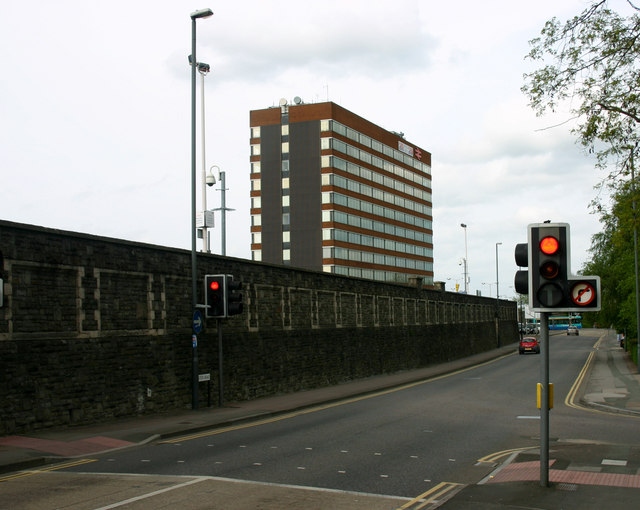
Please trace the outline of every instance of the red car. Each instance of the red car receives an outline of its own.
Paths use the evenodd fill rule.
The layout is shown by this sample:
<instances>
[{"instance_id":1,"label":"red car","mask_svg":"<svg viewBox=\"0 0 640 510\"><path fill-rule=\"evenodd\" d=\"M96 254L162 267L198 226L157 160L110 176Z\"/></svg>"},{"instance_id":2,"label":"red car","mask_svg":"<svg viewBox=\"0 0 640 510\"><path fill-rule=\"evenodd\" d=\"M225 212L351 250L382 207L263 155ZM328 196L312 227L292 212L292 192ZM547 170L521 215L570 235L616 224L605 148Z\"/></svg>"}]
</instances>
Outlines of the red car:
<instances>
[{"instance_id":1,"label":"red car","mask_svg":"<svg viewBox=\"0 0 640 510\"><path fill-rule=\"evenodd\" d=\"M540 352L540 347L537 339L533 337L525 337L521 339L519 346L519 353L524 354L528 352L539 354Z\"/></svg>"}]
</instances>

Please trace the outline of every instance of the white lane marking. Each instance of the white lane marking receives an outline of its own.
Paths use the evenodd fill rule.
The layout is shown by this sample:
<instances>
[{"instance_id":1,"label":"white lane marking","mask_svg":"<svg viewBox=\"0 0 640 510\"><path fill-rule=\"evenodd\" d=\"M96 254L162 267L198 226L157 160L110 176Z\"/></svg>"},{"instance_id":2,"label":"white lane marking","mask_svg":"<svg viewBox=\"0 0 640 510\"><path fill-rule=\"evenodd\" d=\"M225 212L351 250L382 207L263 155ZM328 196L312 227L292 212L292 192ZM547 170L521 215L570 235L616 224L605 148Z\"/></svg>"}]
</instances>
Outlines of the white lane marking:
<instances>
[{"instance_id":1,"label":"white lane marking","mask_svg":"<svg viewBox=\"0 0 640 510\"><path fill-rule=\"evenodd\" d=\"M106 506L94 509L95 510L108 510L126 505L152 497L164 493L187 486L207 480L207 477L198 477L198 478L170 487L151 492L143 495L132 498L116 503Z\"/></svg>"},{"instance_id":2,"label":"white lane marking","mask_svg":"<svg viewBox=\"0 0 640 510\"><path fill-rule=\"evenodd\" d=\"M201 476L194 480L190 475L152 475L136 473L82 472L76 474L95 475L111 477L131 476L132 477L162 477L173 478L192 479L191 481L180 485L185 485L195 483L206 480L249 485L256 485L268 487L278 487L292 489L298 489L307 491L322 492L338 494L344 494L356 496L367 496L381 498L394 499L400 501L410 501L412 498L394 495L351 491L318 487L288 484L283 484L268 482L261 482L252 480L236 479L212 476ZM108 510L113 507L96 508L95 510ZM167 488L160 492L172 490L172 488Z\"/></svg>"},{"instance_id":3,"label":"white lane marking","mask_svg":"<svg viewBox=\"0 0 640 510\"><path fill-rule=\"evenodd\" d=\"M627 462L628 461L624 460L603 459L601 463L602 465L617 466L627 466Z\"/></svg>"}]
</instances>

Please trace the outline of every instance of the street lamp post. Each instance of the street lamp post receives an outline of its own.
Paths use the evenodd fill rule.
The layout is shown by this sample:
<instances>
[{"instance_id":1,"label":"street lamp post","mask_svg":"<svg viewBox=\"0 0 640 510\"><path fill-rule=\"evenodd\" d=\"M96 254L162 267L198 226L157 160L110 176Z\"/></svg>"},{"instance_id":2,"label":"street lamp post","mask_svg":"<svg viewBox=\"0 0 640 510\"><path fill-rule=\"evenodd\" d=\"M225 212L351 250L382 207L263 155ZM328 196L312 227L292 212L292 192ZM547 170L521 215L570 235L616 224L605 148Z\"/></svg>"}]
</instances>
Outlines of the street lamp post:
<instances>
[{"instance_id":1,"label":"street lamp post","mask_svg":"<svg viewBox=\"0 0 640 510\"><path fill-rule=\"evenodd\" d=\"M500 317L499 316L499 277L498 250L498 246L502 244L501 242L497 242L495 247L496 251L496 338L497 346L500 347L499 324Z\"/></svg>"},{"instance_id":2,"label":"street lamp post","mask_svg":"<svg viewBox=\"0 0 640 510\"><path fill-rule=\"evenodd\" d=\"M498 253L498 246L503 244L501 242L497 242L496 245L496 298L499 299L499 272Z\"/></svg>"},{"instance_id":3,"label":"street lamp post","mask_svg":"<svg viewBox=\"0 0 640 510\"><path fill-rule=\"evenodd\" d=\"M460 226L464 229L465 241L465 247L464 270L464 275L465 293L468 294L468 285L469 281L468 276L468 262L467 239L467 225L461 222Z\"/></svg>"},{"instance_id":4,"label":"street lamp post","mask_svg":"<svg viewBox=\"0 0 640 510\"><path fill-rule=\"evenodd\" d=\"M191 53L192 57L191 74L191 239L192 243L191 250L192 294L192 313L195 313L197 306L197 269L196 246L196 61L196 20L202 18L208 18L214 14L209 8L192 12L190 15L192 22L192 49ZM197 338L194 333L192 336L192 409L198 409L198 363Z\"/></svg>"},{"instance_id":5,"label":"street lamp post","mask_svg":"<svg viewBox=\"0 0 640 510\"><path fill-rule=\"evenodd\" d=\"M204 82L204 77L210 72L210 68L209 64L199 62L197 66L198 71L201 75L201 157L202 171L201 175L202 181L202 226L203 252L210 252L208 229L209 225L208 220L206 200L206 189L205 185L206 181L206 164L205 141L205 105Z\"/></svg>"}]
</instances>

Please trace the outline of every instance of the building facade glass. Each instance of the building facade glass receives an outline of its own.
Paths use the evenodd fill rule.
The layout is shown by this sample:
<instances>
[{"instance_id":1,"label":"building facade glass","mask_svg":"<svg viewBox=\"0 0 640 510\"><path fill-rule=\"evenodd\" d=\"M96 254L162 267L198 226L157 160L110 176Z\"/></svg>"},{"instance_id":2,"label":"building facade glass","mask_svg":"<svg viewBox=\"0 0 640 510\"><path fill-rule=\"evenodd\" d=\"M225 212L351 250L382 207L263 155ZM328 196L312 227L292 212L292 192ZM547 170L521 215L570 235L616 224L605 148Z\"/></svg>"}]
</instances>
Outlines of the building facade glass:
<instances>
[{"instance_id":1,"label":"building facade glass","mask_svg":"<svg viewBox=\"0 0 640 510\"><path fill-rule=\"evenodd\" d=\"M325 103L288 105L251 112L251 205L252 255L254 260L291 265L356 277L387 281L406 282L411 277L421 277L424 285L433 285L433 252L431 162L431 154L406 141L402 135L387 131L331 102Z\"/></svg>"}]
</instances>

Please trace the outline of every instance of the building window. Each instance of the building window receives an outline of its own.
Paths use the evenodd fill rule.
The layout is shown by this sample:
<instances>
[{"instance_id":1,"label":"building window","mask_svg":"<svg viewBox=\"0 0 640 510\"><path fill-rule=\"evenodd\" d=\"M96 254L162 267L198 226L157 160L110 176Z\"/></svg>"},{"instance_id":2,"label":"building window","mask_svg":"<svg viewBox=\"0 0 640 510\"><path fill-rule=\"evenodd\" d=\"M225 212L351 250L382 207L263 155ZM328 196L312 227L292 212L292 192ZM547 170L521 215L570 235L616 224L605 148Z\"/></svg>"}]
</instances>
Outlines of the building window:
<instances>
[{"instance_id":1,"label":"building window","mask_svg":"<svg viewBox=\"0 0 640 510\"><path fill-rule=\"evenodd\" d=\"M260 126L256 126L258 127L251 127L251 138L260 138Z\"/></svg>"},{"instance_id":2,"label":"building window","mask_svg":"<svg viewBox=\"0 0 640 510\"><path fill-rule=\"evenodd\" d=\"M284 213L282 216L282 224L285 225L290 225L290 214L288 213Z\"/></svg>"},{"instance_id":3,"label":"building window","mask_svg":"<svg viewBox=\"0 0 640 510\"><path fill-rule=\"evenodd\" d=\"M290 249L284 249L283 252L283 261L290 261L291 258Z\"/></svg>"},{"instance_id":4,"label":"building window","mask_svg":"<svg viewBox=\"0 0 640 510\"><path fill-rule=\"evenodd\" d=\"M260 148L260 144L252 144L251 147L251 156L259 156L261 153Z\"/></svg>"},{"instance_id":5,"label":"building window","mask_svg":"<svg viewBox=\"0 0 640 510\"><path fill-rule=\"evenodd\" d=\"M253 250L252 253L252 260L257 261L261 261L262 259L262 251L260 250Z\"/></svg>"},{"instance_id":6,"label":"building window","mask_svg":"<svg viewBox=\"0 0 640 510\"><path fill-rule=\"evenodd\" d=\"M255 173L257 174L261 173L261 169L260 162L252 162L251 165L251 173Z\"/></svg>"},{"instance_id":7,"label":"building window","mask_svg":"<svg viewBox=\"0 0 640 510\"><path fill-rule=\"evenodd\" d=\"M253 214L255 215L251 215L251 225L254 226L261 226L261 215L259 214Z\"/></svg>"}]
</instances>

